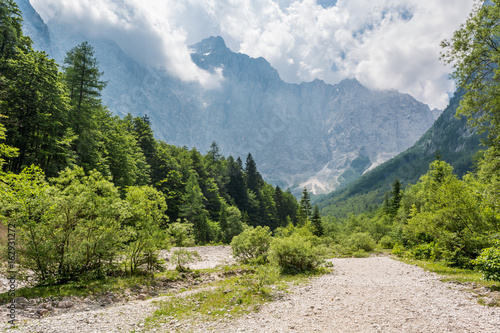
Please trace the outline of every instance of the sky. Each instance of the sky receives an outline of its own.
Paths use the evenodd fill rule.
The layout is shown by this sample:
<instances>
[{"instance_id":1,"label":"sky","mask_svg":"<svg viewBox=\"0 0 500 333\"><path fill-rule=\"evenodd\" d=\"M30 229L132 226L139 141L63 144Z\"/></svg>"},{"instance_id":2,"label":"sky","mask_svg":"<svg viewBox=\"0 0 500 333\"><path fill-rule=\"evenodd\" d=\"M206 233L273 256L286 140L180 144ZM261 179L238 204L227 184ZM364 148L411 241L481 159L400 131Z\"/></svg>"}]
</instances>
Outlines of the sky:
<instances>
[{"instance_id":1,"label":"sky","mask_svg":"<svg viewBox=\"0 0 500 333\"><path fill-rule=\"evenodd\" d=\"M255 57L264 57L276 68L284 81L292 83L308 82L318 78L333 85L346 78L355 78L370 89L392 89L409 94L433 108L444 109L456 87L449 77L452 68L440 61L441 41L452 37L454 31L466 20L474 5L475 0L183 0L29 0L46 22L52 20L69 23L78 32L89 38L99 36L113 39L125 52L142 64L164 68L172 75L186 81L198 82L209 90L217 88L223 78L223 70L210 73L200 69L191 61L189 46L211 36L222 36L231 50Z\"/></svg>"}]
</instances>

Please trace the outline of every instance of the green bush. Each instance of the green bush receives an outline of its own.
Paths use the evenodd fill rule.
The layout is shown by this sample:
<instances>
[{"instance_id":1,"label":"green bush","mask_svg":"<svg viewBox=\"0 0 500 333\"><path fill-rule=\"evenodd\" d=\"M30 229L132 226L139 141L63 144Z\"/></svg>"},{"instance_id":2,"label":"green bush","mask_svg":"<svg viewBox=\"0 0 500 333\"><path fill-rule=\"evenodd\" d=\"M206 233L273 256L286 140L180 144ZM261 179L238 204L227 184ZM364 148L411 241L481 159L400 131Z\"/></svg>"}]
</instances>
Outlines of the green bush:
<instances>
[{"instance_id":1,"label":"green bush","mask_svg":"<svg viewBox=\"0 0 500 333\"><path fill-rule=\"evenodd\" d=\"M392 237L388 235L384 235L379 241L379 246L383 249L392 249L394 246L394 241Z\"/></svg>"},{"instance_id":2,"label":"green bush","mask_svg":"<svg viewBox=\"0 0 500 333\"><path fill-rule=\"evenodd\" d=\"M398 257L402 257L404 256L406 252L405 248L401 245L400 244L396 244L393 248L392 252L391 253L396 256Z\"/></svg>"},{"instance_id":3,"label":"green bush","mask_svg":"<svg viewBox=\"0 0 500 333\"><path fill-rule=\"evenodd\" d=\"M495 246L484 249L481 254L477 259L473 260L473 264L476 266L483 275L483 278L486 280L500 281L500 241L496 241Z\"/></svg>"},{"instance_id":4,"label":"green bush","mask_svg":"<svg viewBox=\"0 0 500 333\"><path fill-rule=\"evenodd\" d=\"M368 233L364 232L359 232L351 235L346 241L346 247L347 247L353 252L360 251L358 250L363 250L367 252L373 251L376 245L376 243L372 237Z\"/></svg>"},{"instance_id":5,"label":"green bush","mask_svg":"<svg viewBox=\"0 0 500 333\"><path fill-rule=\"evenodd\" d=\"M361 250L356 251L351 255L355 258L368 258L370 256L369 253L361 249Z\"/></svg>"},{"instance_id":6,"label":"green bush","mask_svg":"<svg viewBox=\"0 0 500 333\"><path fill-rule=\"evenodd\" d=\"M309 239L298 234L292 234L290 237L274 239L271 245L270 256L270 260L273 264L277 264L283 273L297 273L314 270L316 268L324 261L323 259L325 252L323 248L314 246Z\"/></svg>"},{"instance_id":7,"label":"green bush","mask_svg":"<svg viewBox=\"0 0 500 333\"><path fill-rule=\"evenodd\" d=\"M437 245L433 242L429 243L420 244L414 247L411 251L411 256L416 259L423 260L432 260L434 261L438 256L439 258L439 251L436 246Z\"/></svg>"},{"instance_id":8,"label":"green bush","mask_svg":"<svg viewBox=\"0 0 500 333\"><path fill-rule=\"evenodd\" d=\"M180 250L175 250L172 255L171 260L176 263L176 270L180 272L185 272L189 271L189 269L186 265L197 260L201 258L197 251L190 251L183 249L178 249Z\"/></svg>"},{"instance_id":9,"label":"green bush","mask_svg":"<svg viewBox=\"0 0 500 333\"><path fill-rule=\"evenodd\" d=\"M268 226L264 227L258 226L259 227L247 229L240 234L234 237L230 244L233 255L237 260L246 263L257 263L262 264L268 261L267 257L272 239L271 232Z\"/></svg>"}]
</instances>

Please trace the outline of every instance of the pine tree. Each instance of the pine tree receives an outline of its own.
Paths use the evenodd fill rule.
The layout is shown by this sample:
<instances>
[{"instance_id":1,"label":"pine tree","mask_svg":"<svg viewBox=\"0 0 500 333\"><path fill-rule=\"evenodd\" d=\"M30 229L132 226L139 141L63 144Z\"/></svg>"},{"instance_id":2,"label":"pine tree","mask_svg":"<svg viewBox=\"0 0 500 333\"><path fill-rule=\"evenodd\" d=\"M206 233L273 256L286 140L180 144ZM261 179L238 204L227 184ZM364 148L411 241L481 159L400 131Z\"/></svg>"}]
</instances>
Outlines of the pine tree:
<instances>
[{"instance_id":1,"label":"pine tree","mask_svg":"<svg viewBox=\"0 0 500 333\"><path fill-rule=\"evenodd\" d=\"M192 224L194 229L195 239L198 244L204 244L210 241L209 237L210 235L208 221L208 213L205 208L203 203L204 199L203 194L199 186L197 176L192 172L186 184L186 191L183 199L184 203L181 208L181 217L185 219L187 222Z\"/></svg>"},{"instance_id":2,"label":"pine tree","mask_svg":"<svg viewBox=\"0 0 500 333\"><path fill-rule=\"evenodd\" d=\"M71 100L76 109L77 119L81 121L83 117L87 116L85 112L88 107L94 107L101 104L101 92L105 87L107 83L100 79L104 72L100 72L98 60L94 57L94 49L86 40L69 51L64 60L64 66L65 80L69 90Z\"/></svg>"},{"instance_id":3,"label":"pine tree","mask_svg":"<svg viewBox=\"0 0 500 333\"><path fill-rule=\"evenodd\" d=\"M226 186L226 191L237 207L242 211L246 211L248 204L248 198L244 176L241 164L234 160L232 156L229 156L228 161L228 172L229 178L228 182ZM241 158L239 161L241 162Z\"/></svg>"},{"instance_id":4,"label":"pine tree","mask_svg":"<svg viewBox=\"0 0 500 333\"><path fill-rule=\"evenodd\" d=\"M306 221L311 217L312 209L312 207L310 201L310 196L307 190L307 188L303 188L302 195L299 206L298 219L298 225L303 226L301 225L305 225Z\"/></svg>"},{"instance_id":5,"label":"pine tree","mask_svg":"<svg viewBox=\"0 0 500 333\"><path fill-rule=\"evenodd\" d=\"M400 204L402 197L402 193L401 184L400 182L397 178L392 185L392 190L391 195L392 193L392 198L390 204L389 210L392 217L395 217L400 206Z\"/></svg>"},{"instance_id":6,"label":"pine tree","mask_svg":"<svg viewBox=\"0 0 500 333\"><path fill-rule=\"evenodd\" d=\"M316 205L315 204L313 213L311 219L311 224L313 228L313 234L319 237L323 236L324 232L322 224L322 220L320 215L318 206Z\"/></svg>"},{"instance_id":7,"label":"pine tree","mask_svg":"<svg viewBox=\"0 0 500 333\"><path fill-rule=\"evenodd\" d=\"M246 160L245 168L246 184L248 189L256 194L258 193L262 186L263 182L262 176L260 174L257 170L257 167L255 162L251 154L249 153Z\"/></svg>"}]
</instances>

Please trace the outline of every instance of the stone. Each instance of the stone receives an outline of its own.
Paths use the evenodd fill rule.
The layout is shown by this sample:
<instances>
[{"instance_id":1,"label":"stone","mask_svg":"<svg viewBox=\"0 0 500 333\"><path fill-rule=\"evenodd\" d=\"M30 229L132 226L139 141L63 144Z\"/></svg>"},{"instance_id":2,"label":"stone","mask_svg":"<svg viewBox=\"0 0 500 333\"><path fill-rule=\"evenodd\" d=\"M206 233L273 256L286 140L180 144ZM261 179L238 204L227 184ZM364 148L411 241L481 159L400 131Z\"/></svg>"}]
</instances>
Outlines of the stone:
<instances>
[{"instance_id":1,"label":"stone","mask_svg":"<svg viewBox=\"0 0 500 333\"><path fill-rule=\"evenodd\" d=\"M74 303L71 301L60 301L62 302L58 302L57 307L60 308L70 308L74 306Z\"/></svg>"},{"instance_id":2,"label":"stone","mask_svg":"<svg viewBox=\"0 0 500 333\"><path fill-rule=\"evenodd\" d=\"M36 314L40 316L44 316L45 314L49 313L49 310L44 308L40 309L39 308L36 312Z\"/></svg>"}]
</instances>

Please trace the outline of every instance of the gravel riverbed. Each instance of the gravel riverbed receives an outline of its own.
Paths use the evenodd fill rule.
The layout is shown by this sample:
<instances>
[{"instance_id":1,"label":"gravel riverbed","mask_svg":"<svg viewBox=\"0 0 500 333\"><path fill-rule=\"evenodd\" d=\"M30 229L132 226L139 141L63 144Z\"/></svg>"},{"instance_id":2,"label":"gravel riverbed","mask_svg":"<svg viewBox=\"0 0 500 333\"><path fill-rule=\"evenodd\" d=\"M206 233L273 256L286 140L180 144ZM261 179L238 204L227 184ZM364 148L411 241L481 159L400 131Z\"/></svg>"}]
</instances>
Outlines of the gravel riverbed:
<instances>
[{"instance_id":1,"label":"gravel riverbed","mask_svg":"<svg viewBox=\"0 0 500 333\"><path fill-rule=\"evenodd\" d=\"M364 259L332 259L334 266L333 273L312 279L309 283L290 288L290 292L280 299L262 306L260 311L237 319L226 318L216 322L172 321L161 327L152 328L150 332L300 332L500 332L500 308L479 305L472 292L459 284L441 282L437 275L387 257L372 257ZM68 309L57 307L40 318L20 317L17 328L11 329L6 320L0 324L0 329L12 332L59 332L146 332L143 325L144 319L152 314L156 308L155 302L163 297L154 297L149 299L128 301L116 300L100 306L86 306L85 301L65 300L75 305ZM232 262L228 247L206 247L195 249L201 254L201 260L195 264L197 268L214 267L218 264ZM2 317L6 315L6 308L2 305Z\"/></svg>"}]
</instances>

